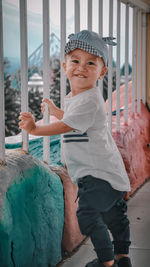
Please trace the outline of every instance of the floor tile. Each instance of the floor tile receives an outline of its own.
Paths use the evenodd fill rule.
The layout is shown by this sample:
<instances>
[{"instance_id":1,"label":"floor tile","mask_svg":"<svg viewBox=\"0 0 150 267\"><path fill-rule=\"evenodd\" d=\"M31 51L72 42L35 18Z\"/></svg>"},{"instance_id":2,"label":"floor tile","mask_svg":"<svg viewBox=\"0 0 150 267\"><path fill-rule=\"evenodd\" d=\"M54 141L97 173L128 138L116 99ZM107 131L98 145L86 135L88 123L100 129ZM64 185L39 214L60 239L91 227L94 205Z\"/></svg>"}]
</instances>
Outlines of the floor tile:
<instances>
[{"instance_id":1,"label":"floor tile","mask_svg":"<svg viewBox=\"0 0 150 267\"><path fill-rule=\"evenodd\" d=\"M148 207L141 206L143 207L137 206L128 206L128 213L127 211L128 216L130 219L130 223L144 224L147 223L150 225L150 208Z\"/></svg>"},{"instance_id":2,"label":"floor tile","mask_svg":"<svg viewBox=\"0 0 150 267\"><path fill-rule=\"evenodd\" d=\"M150 249L150 224L146 223L148 224L132 224L130 225L131 235L131 240L132 244L131 247L136 248L146 249Z\"/></svg>"},{"instance_id":3,"label":"floor tile","mask_svg":"<svg viewBox=\"0 0 150 267\"><path fill-rule=\"evenodd\" d=\"M96 259L96 255L93 249L93 247L91 242L88 238L85 242L80 248L73 256L72 254L72 257L67 259L63 265L63 267L84 267L87 262L92 261L95 257Z\"/></svg>"},{"instance_id":4,"label":"floor tile","mask_svg":"<svg viewBox=\"0 0 150 267\"><path fill-rule=\"evenodd\" d=\"M148 207L150 206L149 202L150 204L150 192L139 192L141 191L137 192L133 197L132 196L128 202L128 206L134 206L132 207L136 206L141 207L143 206L144 207Z\"/></svg>"},{"instance_id":5,"label":"floor tile","mask_svg":"<svg viewBox=\"0 0 150 267\"><path fill-rule=\"evenodd\" d=\"M150 192L150 179L148 180L143 184L145 185L142 185L140 189L139 188L140 192Z\"/></svg>"},{"instance_id":6,"label":"floor tile","mask_svg":"<svg viewBox=\"0 0 150 267\"><path fill-rule=\"evenodd\" d=\"M131 249L130 253L131 261L132 259L132 264L133 266L131 267L149 267L150 265L150 248L149 250L137 249Z\"/></svg>"}]
</instances>

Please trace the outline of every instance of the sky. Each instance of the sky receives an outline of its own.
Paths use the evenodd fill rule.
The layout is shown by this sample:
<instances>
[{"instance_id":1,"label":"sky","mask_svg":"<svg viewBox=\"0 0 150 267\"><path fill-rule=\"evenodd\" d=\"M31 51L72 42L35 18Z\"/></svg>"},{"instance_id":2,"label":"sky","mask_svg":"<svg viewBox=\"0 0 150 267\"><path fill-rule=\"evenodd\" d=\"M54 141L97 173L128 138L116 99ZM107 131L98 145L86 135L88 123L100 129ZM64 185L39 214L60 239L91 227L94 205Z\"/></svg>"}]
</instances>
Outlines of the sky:
<instances>
[{"instance_id":1,"label":"sky","mask_svg":"<svg viewBox=\"0 0 150 267\"><path fill-rule=\"evenodd\" d=\"M20 36L19 29L19 0L3 0L3 11L4 17L3 21L4 27L4 56L11 57L19 57L19 53L20 47L19 41ZM42 43L42 0L27 0L28 20L28 56ZM60 39L60 0L49 0L50 6L50 32L54 32ZM66 0L66 4L67 8L66 12L67 20L67 36L74 31L74 0ZM125 63L124 62L125 52L125 41L124 37L125 27L125 5L121 3L121 64ZM80 8L81 12L80 21L80 29L87 29L87 0L80 0ZM108 32L109 0L105 0L103 3L103 36L108 36ZM98 13L97 8L98 0L93 0L93 8L92 12L93 18L92 23L93 31L98 31ZM114 6L113 32L113 36L116 37L117 22L116 20L117 0L113 0ZM130 27L129 40L129 61L131 64L132 58L132 27ZM131 25L132 13L132 8L130 8L130 20L129 25ZM113 52L114 60L116 57L116 48L113 48Z\"/></svg>"}]
</instances>

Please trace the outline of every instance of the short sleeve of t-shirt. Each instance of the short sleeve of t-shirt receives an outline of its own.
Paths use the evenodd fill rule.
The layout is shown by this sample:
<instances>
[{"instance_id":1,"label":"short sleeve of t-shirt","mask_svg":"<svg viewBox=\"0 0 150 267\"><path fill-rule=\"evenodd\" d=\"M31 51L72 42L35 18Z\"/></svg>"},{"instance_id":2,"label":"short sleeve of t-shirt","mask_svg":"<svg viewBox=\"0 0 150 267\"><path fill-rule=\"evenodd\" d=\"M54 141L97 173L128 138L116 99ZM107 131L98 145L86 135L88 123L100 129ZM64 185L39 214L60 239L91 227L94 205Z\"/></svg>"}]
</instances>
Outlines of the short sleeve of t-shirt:
<instances>
[{"instance_id":1,"label":"short sleeve of t-shirt","mask_svg":"<svg viewBox=\"0 0 150 267\"><path fill-rule=\"evenodd\" d=\"M62 120L60 121L62 121L69 126L74 129L81 131L81 133L82 133L86 132L89 127L93 124L95 120L95 116L98 109L97 105L94 101L89 99L89 100L77 103L70 103L69 107L65 113L64 111L64 116Z\"/></svg>"}]
</instances>

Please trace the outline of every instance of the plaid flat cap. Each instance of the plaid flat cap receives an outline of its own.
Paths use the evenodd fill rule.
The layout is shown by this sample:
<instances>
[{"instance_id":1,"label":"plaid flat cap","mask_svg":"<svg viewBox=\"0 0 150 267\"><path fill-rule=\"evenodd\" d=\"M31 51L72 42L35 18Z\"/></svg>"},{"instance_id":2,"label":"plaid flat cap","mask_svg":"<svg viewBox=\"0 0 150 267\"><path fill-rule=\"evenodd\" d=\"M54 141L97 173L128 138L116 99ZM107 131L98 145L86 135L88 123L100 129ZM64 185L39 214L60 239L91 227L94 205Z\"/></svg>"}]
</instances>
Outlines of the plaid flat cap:
<instances>
[{"instance_id":1,"label":"plaid flat cap","mask_svg":"<svg viewBox=\"0 0 150 267\"><path fill-rule=\"evenodd\" d=\"M69 41L66 43L65 48L65 55L69 53L77 48L81 49L87 52L95 55L99 57L103 58L104 64L107 65L108 57L108 49L107 45L116 45L116 43L112 40L116 38L110 37L101 37L98 33L86 30L84 30L74 34L72 34L68 36Z\"/></svg>"}]
</instances>

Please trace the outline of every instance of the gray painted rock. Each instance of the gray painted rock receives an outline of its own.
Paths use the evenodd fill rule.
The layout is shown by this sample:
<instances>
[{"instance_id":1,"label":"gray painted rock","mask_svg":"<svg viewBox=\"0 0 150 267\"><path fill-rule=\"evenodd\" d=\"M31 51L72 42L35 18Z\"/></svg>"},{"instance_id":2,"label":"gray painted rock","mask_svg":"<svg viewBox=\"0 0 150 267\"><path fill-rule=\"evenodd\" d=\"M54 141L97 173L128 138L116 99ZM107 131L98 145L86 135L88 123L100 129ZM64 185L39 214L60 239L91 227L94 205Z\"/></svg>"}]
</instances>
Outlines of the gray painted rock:
<instances>
[{"instance_id":1,"label":"gray painted rock","mask_svg":"<svg viewBox=\"0 0 150 267\"><path fill-rule=\"evenodd\" d=\"M29 155L12 151L6 157L7 166L0 166L0 246L0 266L3 267L43 267L54 266L61 261L61 244L64 221L64 211L63 188L60 178L50 170L50 168L38 160Z\"/></svg>"}]
</instances>

